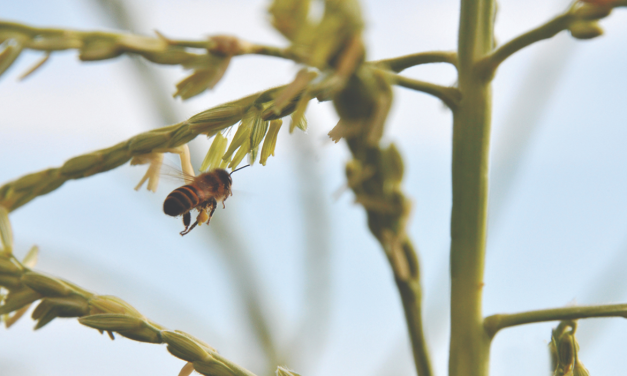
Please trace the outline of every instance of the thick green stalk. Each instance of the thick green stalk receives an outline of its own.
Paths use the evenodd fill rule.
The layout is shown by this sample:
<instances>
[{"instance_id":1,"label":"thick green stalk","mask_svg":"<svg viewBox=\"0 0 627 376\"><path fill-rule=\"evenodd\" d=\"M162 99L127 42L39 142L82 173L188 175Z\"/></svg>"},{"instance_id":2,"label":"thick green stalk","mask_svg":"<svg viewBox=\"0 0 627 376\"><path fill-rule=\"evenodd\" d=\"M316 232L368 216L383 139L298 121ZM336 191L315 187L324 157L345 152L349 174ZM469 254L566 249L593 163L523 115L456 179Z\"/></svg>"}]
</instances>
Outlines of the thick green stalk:
<instances>
[{"instance_id":1,"label":"thick green stalk","mask_svg":"<svg viewBox=\"0 0 627 376\"><path fill-rule=\"evenodd\" d=\"M491 89L489 81L479 76L475 68L476 62L491 52L493 45L494 0L461 0L461 7L459 37L459 87L462 93L462 99L454 112L452 177L453 187L453 204L451 220L451 334L449 368L449 376L484 376L488 374L489 346L490 340L483 326L482 307L482 292L487 220L488 165L491 112Z\"/></svg>"}]
</instances>

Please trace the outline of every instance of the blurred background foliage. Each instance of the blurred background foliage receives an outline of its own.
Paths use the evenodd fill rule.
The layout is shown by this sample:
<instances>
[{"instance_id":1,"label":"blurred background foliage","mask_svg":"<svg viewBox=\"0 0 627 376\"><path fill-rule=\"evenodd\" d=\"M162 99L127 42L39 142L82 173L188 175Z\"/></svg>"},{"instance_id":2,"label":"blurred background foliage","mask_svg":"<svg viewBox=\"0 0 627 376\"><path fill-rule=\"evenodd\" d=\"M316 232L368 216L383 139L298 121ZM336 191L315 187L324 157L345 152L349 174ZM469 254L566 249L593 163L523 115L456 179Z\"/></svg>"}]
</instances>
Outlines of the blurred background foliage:
<instances>
[{"instance_id":1,"label":"blurred background foliage","mask_svg":"<svg viewBox=\"0 0 627 376\"><path fill-rule=\"evenodd\" d=\"M223 355L261 375L270 373L281 363L304 374L413 374L413 364L398 294L380 248L366 228L365 215L348 193L333 199L344 183L343 163L349 159L345 146L332 144L325 134L338 122L330 103L310 104L308 133L280 134L275 158L233 176L235 191L225 210L218 210L210 227L202 227L181 240L179 222L161 214L161 203L174 184L163 184L156 194L132 191L145 169L124 167L86 180L72 182L11 214L18 256L24 255L34 242L42 249L38 268L97 292L120 296L158 323L192 333L218 349ZM494 86L495 102L489 238L484 308L486 315L566 305L626 301L624 277L627 217L627 173L624 167L627 124L627 49L627 14L618 12L602 22L607 35L591 42L576 42L563 33L518 53L500 68ZM257 56L238 57L216 88L184 103L171 97L175 83L185 77L181 69L153 65L126 55L115 61L78 63L74 52L53 55L44 67L21 83L14 79L41 57L40 53L26 52L1 79L0 96L4 107L0 181L8 181L29 172L61 164L70 157L114 144L143 131L177 122L214 105L291 81L297 70L292 62ZM446 371L448 332L448 230L450 207L450 113L434 98L397 88L384 142L394 141L405 160L405 190L415 203L410 228L422 261L427 337L439 375ZM191 38L228 33L252 42L287 45L264 17L268 3L244 0L226 2L170 1L67 0L5 3L2 19L44 27L126 30L151 36L153 27L170 37ZM1 335L0 363L6 375L89 373L94 375L139 373L176 374L183 362L166 354L163 349L119 338L113 343L69 320L58 320L35 334L30 320L22 320ZM458 2L364 1L368 61L416 52L456 48ZM548 372L551 323L514 328L499 334L492 348L492 373L518 375ZM593 375L621 372L620 350L627 328L621 320L582 320L577 331L582 356ZM498 2L497 39L503 42L545 21L568 6L564 1ZM451 86L455 80L454 68L431 64L406 71L409 76ZM201 137L190 144L194 165L198 166L210 144Z\"/></svg>"}]
</instances>

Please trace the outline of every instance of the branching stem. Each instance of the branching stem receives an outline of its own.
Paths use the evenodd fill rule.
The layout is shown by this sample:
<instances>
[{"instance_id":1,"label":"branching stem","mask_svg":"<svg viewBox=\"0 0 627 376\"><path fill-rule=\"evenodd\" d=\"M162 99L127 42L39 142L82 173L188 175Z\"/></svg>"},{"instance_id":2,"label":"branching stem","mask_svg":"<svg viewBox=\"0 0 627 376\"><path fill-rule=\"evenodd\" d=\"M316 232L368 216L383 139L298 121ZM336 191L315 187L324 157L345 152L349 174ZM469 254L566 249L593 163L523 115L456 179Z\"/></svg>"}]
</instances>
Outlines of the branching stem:
<instances>
[{"instance_id":1,"label":"branching stem","mask_svg":"<svg viewBox=\"0 0 627 376\"><path fill-rule=\"evenodd\" d=\"M443 86L419 80L409 78L384 70L380 70L384 74L396 85L417 91L423 92L434 96L441 100L452 110L456 109L461 99L461 92L456 88Z\"/></svg>"},{"instance_id":2,"label":"branching stem","mask_svg":"<svg viewBox=\"0 0 627 376\"><path fill-rule=\"evenodd\" d=\"M551 38L560 32L568 28L569 24L573 20L573 16L567 12L534 29L527 32L502 45L493 52L482 59L477 63L477 70L479 75L483 77L487 77L491 78L500 64L510 56L522 49L530 45L542 40Z\"/></svg>"},{"instance_id":3,"label":"branching stem","mask_svg":"<svg viewBox=\"0 0 627 376\"><path fill-rule=\"evenodd\" d=\"M627 318L627 304L616 304L612 305L588 306L579 306L559 308L524 312L513 314L498 314L487 317L484 321L484 326L488 334L491 338L495 336L499 330L510 327L515 326L533 323L563 320L574 320L588 318L615 317L620 317Z\"/></svg>"},{"instance_id":4,"label":"branching stem","mask_svg":"<svg viewBox=\"0 0 627 376\"><path fill-rule=\"evenodd\" d=\"M393 58L370 62L372 64L382 68L389 69L397 73L399 73L408 68L419 65L433 63L447 63L457 67L458 62L456 53L451 51L431 51L429 52L422 52Z\"/></svg>"}]
</instances>

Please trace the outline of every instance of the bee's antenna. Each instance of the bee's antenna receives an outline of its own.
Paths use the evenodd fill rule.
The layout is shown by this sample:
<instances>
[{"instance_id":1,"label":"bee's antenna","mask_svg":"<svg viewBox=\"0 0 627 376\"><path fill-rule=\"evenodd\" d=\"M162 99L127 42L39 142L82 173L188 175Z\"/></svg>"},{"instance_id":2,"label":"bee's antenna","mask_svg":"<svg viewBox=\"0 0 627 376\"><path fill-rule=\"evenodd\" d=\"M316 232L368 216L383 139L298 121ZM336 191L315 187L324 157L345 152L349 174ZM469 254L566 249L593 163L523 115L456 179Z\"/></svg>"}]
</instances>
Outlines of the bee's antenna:
<instances>
[{"instance_id":1,"label":"bee's antenna","mask_svg":"<svg viewBox=\"0 0 627 376\"><path fill-rule=\"evenodd\" d=\"M248 165L246 165L242 167L236 169L232 171L229 175L232 175L233 173L242 169L250 166L250 164Z\"/></svg>"}]
</instances>

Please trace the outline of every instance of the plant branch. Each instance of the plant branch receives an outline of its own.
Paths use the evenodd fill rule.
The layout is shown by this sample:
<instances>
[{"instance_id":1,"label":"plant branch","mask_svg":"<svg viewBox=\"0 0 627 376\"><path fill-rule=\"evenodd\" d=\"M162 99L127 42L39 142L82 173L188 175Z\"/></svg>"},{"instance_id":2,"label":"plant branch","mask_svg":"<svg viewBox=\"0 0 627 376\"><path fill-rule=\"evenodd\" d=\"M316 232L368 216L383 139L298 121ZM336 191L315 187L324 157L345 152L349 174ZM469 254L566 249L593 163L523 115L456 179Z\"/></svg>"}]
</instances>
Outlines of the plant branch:
<instances>
[{"instance_id":1,"label":"plant branch","mask_svg":"<svg viewBox=\"0 0 627 376\"><path fill-rule=\"evenodd\" d=\"M493 52L482 59L477 63L477 69L482 77L492 77L500 64L509 57L518 51L530 45L542 40L551 38L560 32L567 29L574 17L570 12L568 12L558 16L546 23L517 37L501 46Z\"/></svg>"},{"instance_id":2,"label":"plant branch","mask_svg":"<svg viewBox=\"0 0 627 376\"><path fill-rule=\"evenodd\" d=\"M127 163L132 157L157 152L166 152L170 149L182 146L201 134L213 135L221 130L229 127L240 121L246 112L254 105L262 105L273 100L272 94L283 89L278 87L212 108L195 115L183 122L142 133L111 147L78 156L66 161L61 167L49 169L27 175L0 187L0 205L12 211L39 196L50 192L58 188L68 180L82 178L113 169ZM295 109L289 106L280 114L271 113L262 120L270 120L284 117Z\"/></svg>"},{"instance_id":3,"label":"plant branch","mask_svg":"<svg viewBox=\"0 0 627 376\"><path fill-rule=\"evenodd\" d=\"M457 56L456 52L444 51L433 51L429 52L423 52L392 58L375 61L369 63L383 69L388 69L398 73L408 68L419 65L433 63L447 63L452 65L457 68Z\"/></svg>"},{"instance_id":4,"label":"plant branch","mask_svg":"<svg viewBox=\"0 0 627 376\"><path fill-rule=\"evenodd\" d=\"M616 304L612 305L586 306L579 306L559 308L524 312L513 314L497 314L485 318L484 323L485 330L491 338L495 336L499 330L514 326L542 322L564 320L574 320L588 318L615 317L620 317L627 318L627 304Z\"/></svg>"},{"instance_id":5,"label":"plant branch","mask_svg":"<svg viewBox=\"0 0 627 376\"><path fill-rule=\"evenodd\" d=\"M451 87L447 87L427 82L409 78L396 74L386 70L376 69L378 71L383 73L393 84L410 89L426 93L435 96L447 105L452 110L456 109L461 99L461 93L457 88Z\"/></svg>"},{"instance_id":6,"label":"plant branch","mask_svg":"<svg viewBox=\"0 0 627 376\"><path fill-rule=\"evenodd\" d=\"M296 55L286 49L247 42L234 37L228 37L228 42L236 45L225 46L221 36L198 41L169 39L157 32L157 37L152 37L123 33L96 31L81 31L56 28L38 28L12 22L0 21L0 42L12 39L19 39L25 48L35 50L51 52L72 49L77 49L81 51L80 60L103 60L113 58L125 53L138 54L155 63L171 65L186 65L198 62L203 59L205 54L199 54L187 51L186 48L203 50L219 55L228 54L234 56L253 54L283 58L296 61L300 61Z\"/></svg>"},{"instance_id":7,"label":"plant branch","mask_svg":"<svg viewBox=\"0 0 627 376\"><path fill-rule=\"evenodd\" d=\"M132 340L149 343L166 344L169 352L173 355L192 364L195 370L204 375L210 376L218 374L226 376L255 376L253 373L221 356L214 348L186 333L179 331L171 331L147 318L127 303L116 297L93 294L69 282L57 278L46 276L31 270L22 264L10 254L0 254L0 286L10 291L0 306L0 315L9 314L40 300L31 317L37 321L35 329L39 329L58 317L69 318L77 318L81 324L98 330L102 333L107 332L113 340L116 333Z\"/></svg>"}]
</instances>

